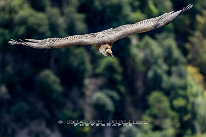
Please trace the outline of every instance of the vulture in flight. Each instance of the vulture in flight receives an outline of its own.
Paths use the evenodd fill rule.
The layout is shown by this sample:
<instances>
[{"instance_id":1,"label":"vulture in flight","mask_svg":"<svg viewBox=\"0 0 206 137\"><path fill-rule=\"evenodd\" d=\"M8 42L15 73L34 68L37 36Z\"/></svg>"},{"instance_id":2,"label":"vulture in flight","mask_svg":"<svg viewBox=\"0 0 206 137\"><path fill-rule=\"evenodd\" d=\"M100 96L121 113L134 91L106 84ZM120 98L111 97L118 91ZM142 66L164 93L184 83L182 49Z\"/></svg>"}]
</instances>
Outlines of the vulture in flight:
<instances>
[{"instance_id":1,"label":"vulture in flight","mask_svg":"<svg viewBox=\"0 0 206 137\"><path fill-rule=\"evenodd\" d=\"M159 28L170 23L171 22L180 15L191 8L192 8L193 5L189 4L188 6L182 9L175 12L173 11L154 18L148 19L132 24L123 25L115 28L111 28L100 32L93 33L81 35L77 35L60 38L49 38L41 40L29 39L25 39L25 41L20 40L16 41L12 39L8 42L12 45L20 44L21 45L29 46L34 48L45 49L56 48L60 48L78 45L91 45L96 47L99 52L105 56L113 56L112 51L111 49L114 42L118 40L129 36L138 33L146 32L154 29Z\"/></svg>"}]
</instances>

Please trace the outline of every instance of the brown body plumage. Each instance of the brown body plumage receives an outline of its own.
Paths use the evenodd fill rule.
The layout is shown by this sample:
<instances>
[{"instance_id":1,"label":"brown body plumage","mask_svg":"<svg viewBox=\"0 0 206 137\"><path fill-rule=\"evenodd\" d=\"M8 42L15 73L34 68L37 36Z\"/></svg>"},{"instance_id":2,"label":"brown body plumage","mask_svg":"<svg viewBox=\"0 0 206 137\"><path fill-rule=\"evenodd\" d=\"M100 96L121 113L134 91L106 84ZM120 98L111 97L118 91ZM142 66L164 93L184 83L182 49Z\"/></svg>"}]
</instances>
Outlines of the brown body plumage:
<instances>
[{"instance_id":1,"label":"brown body plumage","mask_svg":"<svg viewBox=\"0 0 206 137\"><path fill-rule=\"evenodd\" d=\"M159 28L171 22L180 15L191 8L192 8L193 5L189 4L187 7L175 12L173 11L154 18L148 19L138 22L134 24L123 25L113 29L113 28L108 29L100 32L87 34L83 35L78 35L70 36L62 38L49 38L41 40L29 39L25 39L25 41L16 41L12 39L8 42L12 45L18 44L28 46L35 48L45 49L54 48L61 48L70 46L81 45L92 45L96 47L100 53L104 55L105 56L113 56L111 48L112 48L112 44L116 41L125 37L138 33L146 32L154 29Z\"/></svg>"}]
</instances>

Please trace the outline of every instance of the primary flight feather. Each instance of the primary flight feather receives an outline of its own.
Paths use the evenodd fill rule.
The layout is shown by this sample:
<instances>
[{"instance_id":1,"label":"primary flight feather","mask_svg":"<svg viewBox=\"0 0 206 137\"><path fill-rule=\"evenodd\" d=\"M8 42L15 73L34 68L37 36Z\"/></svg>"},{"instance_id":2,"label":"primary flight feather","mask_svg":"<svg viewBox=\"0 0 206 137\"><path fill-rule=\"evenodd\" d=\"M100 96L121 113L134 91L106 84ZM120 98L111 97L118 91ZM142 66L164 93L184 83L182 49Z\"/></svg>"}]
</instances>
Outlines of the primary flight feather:
<instances>
[{"instance_id":1,"label":"primary flight feather","mask_svg":"<svg viewBox=\"0 0 206 137\"><path fill-rule=\"evenodd\" d=\"M29 46L35 48L45 49L54 48L61 48L70 46L81 45L91 45L96 47L100 53L104 55L105 56L114 56L112 55L112 51L111 49L114 42L118 40L129 36L138 33L146 32L154 29L159 28L170 23L171 22L180 15L191 8L192 8L193 5L189 4L188 6L180 10L175 12L173 11L154 18L148 19L132 24L123 25L115 28L111 28L100 32L81 35L77 35L60 38L49 38L41 40L29 39L25 39L25 41L19 40L21 41L16 41L12 39L8 42L12 45L20 44L21 45Z\"/></svg>"}]
</instances>

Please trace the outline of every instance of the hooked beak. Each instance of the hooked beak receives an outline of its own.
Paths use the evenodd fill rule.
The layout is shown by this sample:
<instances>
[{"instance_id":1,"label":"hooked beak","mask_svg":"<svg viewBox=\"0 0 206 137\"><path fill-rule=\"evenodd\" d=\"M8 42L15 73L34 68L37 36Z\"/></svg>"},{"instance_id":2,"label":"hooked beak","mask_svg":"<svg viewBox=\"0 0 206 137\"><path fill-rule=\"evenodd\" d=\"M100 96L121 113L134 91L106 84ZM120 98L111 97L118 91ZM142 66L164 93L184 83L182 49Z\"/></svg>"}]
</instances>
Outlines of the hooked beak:
<instances>
[{"instance_id":1,"label":"hooked beak","mask_svg":"<svg viewBox=\"0 0 206 137\"><path fill-rule=\"evenodd\" d=\"M107 49L106 52L108 56L113 57L112 50L111 49Z\"/></svg>"},{"instance_id":2,"label":"hooked beak","mask_svg":"<svg viewBox=\"0 0 206 137\"><path fill-rule=\"evenodd\" d=\"M114 57L113 54L108 54L109 56L113 58Z\"/></svg>"}]
</instances>

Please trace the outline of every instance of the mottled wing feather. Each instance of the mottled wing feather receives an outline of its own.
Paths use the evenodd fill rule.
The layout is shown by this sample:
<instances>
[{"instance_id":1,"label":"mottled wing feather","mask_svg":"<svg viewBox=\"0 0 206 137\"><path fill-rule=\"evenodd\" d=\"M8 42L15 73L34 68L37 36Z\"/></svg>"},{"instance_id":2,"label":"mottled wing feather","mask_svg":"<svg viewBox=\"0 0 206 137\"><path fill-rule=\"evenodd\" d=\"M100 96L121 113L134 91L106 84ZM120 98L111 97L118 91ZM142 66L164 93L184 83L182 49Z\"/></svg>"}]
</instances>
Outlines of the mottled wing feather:
<instances>
[{"instance_id":1,"label":"mottled wing feather","mask_svg":"<svg viewBox=\"0 0 206 137\"><path fill-rule=\"evenodd\" d=\"M71 36L60 38L49 38L41 40L29 39L25 39L25 41L19 40L20 41L16 41L12 39L8 42L12 45L17 45L15 44L29 46L35 48L49 49L50 48L59 48L71 46L80 45L89 45L93 43L89 42L94 39L95 39L95 36L91 34L87 34L83 35L77 35Z\"/></svg>"},{"instance_id":2,"label":"mottled wing feather","mask_svg":"<svg viewBox=\"0 0 206 137\"><path fill-rule=\"evenodd\" d=\"M175 12L173 11L154 18L148 19L138 22L134 24L123 25L113 29L113 32L110 33L109 37L114 41L121 39L125 37L127 37L133 34L145 32L158 28L162 27L162 26L166 25L171 22L180 15L191 8L192 8L193 5L189 4L186 8L184 8L181 10Z\"/></svg>"},{"instance_id":3,"label":"mottled wing feather","mask_svg":"<svg viewBox=\"0 0 206 137\"><path fill-rule=\"evenodd\" d=\"M113 29L113 28L101 31L102 32L93 33L82 35L77 35L60 38L49 38L41 40L29 39L24 40L26 41L19 40L21 41L16 41L12 39L8 42L12 45L20 44L21 45L29 46L35 48L47 48L45 49L52 48L59 48L71 46L80 45L95 45L93 46L104 44L106 43L111 44L118 40L131 35L133 34L145 32L149 31L153 29L161 27L171 22L181 14L186 11L190 9L194 5L189 4L187 7L175 12L173 11L154 18L148 19L138 22L134 24L123 25Z\"/></svg>"}]
</instances>

